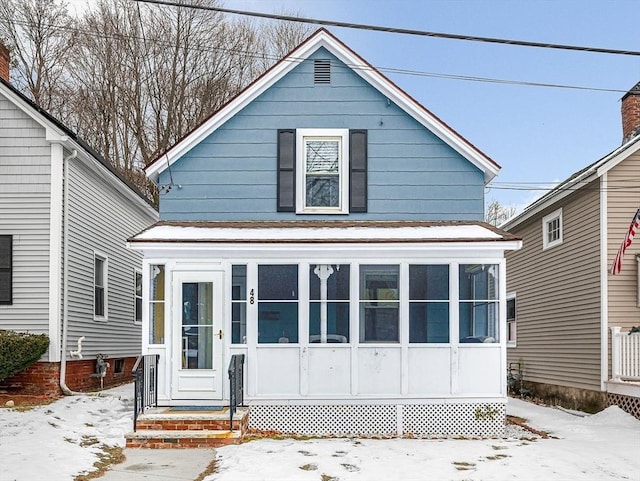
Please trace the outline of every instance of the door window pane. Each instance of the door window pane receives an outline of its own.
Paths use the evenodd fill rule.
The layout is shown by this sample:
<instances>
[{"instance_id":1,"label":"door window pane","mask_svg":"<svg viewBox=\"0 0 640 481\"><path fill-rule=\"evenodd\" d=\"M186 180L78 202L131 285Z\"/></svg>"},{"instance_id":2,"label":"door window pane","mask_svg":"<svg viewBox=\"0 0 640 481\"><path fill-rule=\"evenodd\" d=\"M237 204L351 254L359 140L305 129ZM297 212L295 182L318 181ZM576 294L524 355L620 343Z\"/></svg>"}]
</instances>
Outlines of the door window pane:
<instances>
[{"instance_id":1,"label":"door window pane","mask_svg":"<svg viewBox=\"0 0 640 481\"><path fill-rule=\"evenodd\" d=\"M499 338L498 324L499 320L499 310L498 299L499 295L498 274L498 265L484 265L476 264L472 265L459 265L459 289L460 295L459 316L459 326L460 342L478 343L483 342L497 342Z\"/></svg>"},{"instance_id":2,"label":"door window pane","mask_svg":"<svg viewBox=\"0 0 640 481\"><path fill-rule=\"evenodd\" d=\"M399 265L361 265L360 270L360 342L399 342Z\"/></svg>"},{"instance_id":3,"label":"door window pane","mask_svg":"<svg viewBox=\"0 0 640 481\"><path fill-rule=\"evenodd\" d=\"M298 265L259 265L258 270L258 343L298 343Z\"/></svg>"},{"instance_id":4,"label":"door window pane","mask_svg":"<svg viewBox=\"0 0 640 481\"><path fill-rule=\"evenodd\" d=\"M198 283L182 283L182 369L212 369L213 355L213 284L209 282L202 282Z\"/></svg>"}]
</instances>

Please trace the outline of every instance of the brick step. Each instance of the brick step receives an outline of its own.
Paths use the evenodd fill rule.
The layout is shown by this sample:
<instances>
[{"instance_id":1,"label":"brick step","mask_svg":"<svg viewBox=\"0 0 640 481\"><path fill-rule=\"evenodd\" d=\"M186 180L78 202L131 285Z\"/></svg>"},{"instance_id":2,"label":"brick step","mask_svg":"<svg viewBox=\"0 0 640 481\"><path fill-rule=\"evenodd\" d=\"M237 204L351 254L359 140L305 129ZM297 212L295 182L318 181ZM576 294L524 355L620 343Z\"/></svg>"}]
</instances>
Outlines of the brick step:
<instances>
[{"instance_id":1,"label":"brick step","mask_svg":"<svg viewBox=\"0 0 640 481\"><path fill-rule=\"evenodd\" d=\"M138 420L136 426L138 431L143 430L154 430L171 431L176 430L181 431L190 430L194 431L207 430L211 430L215 431L222 430L229 430L230 424L228 419L211 419L201 418L197 419L173 418L162 417L155 419L142 418ZM233 419L232 430L246 430L247 419Z\"/></svg>"},{"instance_id":2,"label":"brick step","mask_svg":"<svg viewBox=\"0 0 640 481\"><path fill-rule=\"evenodd\" d=\"M239 431L219 430L211 431L195 431L159 430L155 431L149 430L132 432L125 435L126 443L127 448L171 449L188 448L204 448L219 447L231 444L240 444L242 441L243 433Z\"/></svg>"}]
</instances>

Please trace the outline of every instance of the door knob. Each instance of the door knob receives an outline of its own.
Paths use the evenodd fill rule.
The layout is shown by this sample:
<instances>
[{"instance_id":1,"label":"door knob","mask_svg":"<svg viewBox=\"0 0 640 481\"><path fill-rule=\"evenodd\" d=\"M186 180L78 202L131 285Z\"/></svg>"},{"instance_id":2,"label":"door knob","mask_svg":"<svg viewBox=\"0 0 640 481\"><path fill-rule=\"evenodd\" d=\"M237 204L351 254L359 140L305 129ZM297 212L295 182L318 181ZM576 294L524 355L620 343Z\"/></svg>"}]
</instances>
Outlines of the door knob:
<instances>
[{"instance_id":1,"label":"door knob","mask_svg":"<svg viewBox=\"0 0 640 481\"><path fill-rule=\"evenodd\" d=\"M222 330L219 330L218 334L217 334L220 340L222 339L223 335L223 334Z\"/></svg>"}]
</instances>

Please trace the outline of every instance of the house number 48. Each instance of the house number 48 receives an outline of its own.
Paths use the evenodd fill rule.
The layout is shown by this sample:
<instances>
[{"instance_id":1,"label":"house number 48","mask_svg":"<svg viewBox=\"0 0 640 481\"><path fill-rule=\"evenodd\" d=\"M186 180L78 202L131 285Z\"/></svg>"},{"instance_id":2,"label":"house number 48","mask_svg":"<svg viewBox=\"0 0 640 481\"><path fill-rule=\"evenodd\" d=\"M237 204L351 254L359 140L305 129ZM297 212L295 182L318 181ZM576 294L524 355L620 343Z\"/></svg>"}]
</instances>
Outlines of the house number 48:
<instances>
[{"instance_id":1,"label":"house number 48","mask_svg":"<svg viewBox=\"0 0 640 481\"><path fill-rule=\"evenodd\" d=\"M249 295L249 303L253 305L255 302L254 289L251 289Z\"/></svg>"}]
</instances>

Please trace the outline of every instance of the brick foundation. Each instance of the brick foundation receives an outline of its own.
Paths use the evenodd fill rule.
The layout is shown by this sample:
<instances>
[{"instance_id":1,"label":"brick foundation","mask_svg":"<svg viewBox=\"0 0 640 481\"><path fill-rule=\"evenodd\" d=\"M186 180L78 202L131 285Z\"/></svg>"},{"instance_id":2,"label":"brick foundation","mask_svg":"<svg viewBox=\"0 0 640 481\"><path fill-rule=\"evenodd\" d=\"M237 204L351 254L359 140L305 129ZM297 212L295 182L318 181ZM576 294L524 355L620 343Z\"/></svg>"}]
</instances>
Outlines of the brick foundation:
<instances>
[{"instance_id":1,"label":"brick foundation","mask_svg":"<svg viewBox=\"0 0 640 481\"><path fill-rule=\"evenodd\" d=\"M58 396L62 394L59 384L60 378L60 363L38 362L15 376L7 379L0 383L0 388L15 394ZM66 384L72 391L92 391L99 390L101 386L101 379L90 375L96 372L96 359L68 360L66 366ZM123 368L121 373L114 373L115 359L106 359L110 366L103 380L104 388L133 381L131 371L135 363L136 357L123 358Z\"/></svg>"}]
</instances>

